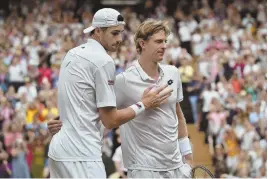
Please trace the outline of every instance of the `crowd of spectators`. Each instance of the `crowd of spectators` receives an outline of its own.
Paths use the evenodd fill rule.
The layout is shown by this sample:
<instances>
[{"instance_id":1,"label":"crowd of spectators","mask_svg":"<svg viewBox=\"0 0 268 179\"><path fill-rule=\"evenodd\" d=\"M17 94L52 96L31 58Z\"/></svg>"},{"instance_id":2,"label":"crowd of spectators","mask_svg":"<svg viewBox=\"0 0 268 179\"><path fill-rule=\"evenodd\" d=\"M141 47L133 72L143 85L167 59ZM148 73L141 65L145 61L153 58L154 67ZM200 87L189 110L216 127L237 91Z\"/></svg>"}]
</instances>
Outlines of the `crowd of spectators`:
<instances>
[{"instance_id":1,"label":"crowd of spectators","mask_svg":"<svg viewBox=\"0 0 268 179\"><path fill-rule=\"evenodd\" d=\"M206 0L178 1L176 10L170 14L165 0L154 1L150 0L144 0L143 12L136 13L135 9L131 7L124 7L119 9L126 21L126 29L124 33L124 40L118 52L110 53L115 61L117 74L123 71L138 57L136 51L134 41L134 34L140 22L147 18L155 18L167 21L172 32L168 38L166 52L162 63L171 64L177 66L180 73L185 95L191 106L191 115L198 130L203 131L206 135L205 143L209 143L216 177L266 177L267 159L267 100L267 54L267 33L266 0L220 0L210 1ZM26 0L19 3L9 3L10 13L0 15L0 176L6 178L11 177L18 178L29 177L40 178L49 176L47 157L48 148L51 137L48 132L46 122L58 116L57 103L57 83L61 61L68 50L81 43L85 43L89 36L81 31L89 26L92 19L94 3L86 3L77 8L76 0L50 0L44 1ZM117 151L118 141L116 129L105 133L103 152L106 157L114 159L117 171L125 175L125 170L121 163L120 147Z\"/></svg>"}]
</instances>

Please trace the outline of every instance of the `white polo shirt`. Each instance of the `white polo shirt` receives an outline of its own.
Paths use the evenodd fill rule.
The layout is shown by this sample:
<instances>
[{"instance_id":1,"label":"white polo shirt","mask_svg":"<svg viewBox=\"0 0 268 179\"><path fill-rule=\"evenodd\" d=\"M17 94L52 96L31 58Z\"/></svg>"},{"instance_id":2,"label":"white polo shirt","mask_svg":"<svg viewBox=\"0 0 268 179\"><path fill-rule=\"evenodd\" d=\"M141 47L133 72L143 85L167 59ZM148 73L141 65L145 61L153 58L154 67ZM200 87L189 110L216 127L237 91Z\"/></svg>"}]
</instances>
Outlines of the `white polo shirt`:
<instances>
[{"instance_id":1,"label":"white polo shirt","mask_svg":"<svg viewBox=\"0 0 268 179\"><path fill-rule=\"evenodd\" d=\"M104 128L99 117L98 108L109 106L116 106L116 99L114 90L115 70L115 65L113 60L106 52L102 45L90 38L87 43L71 49L66 55L61 65L58 86L58 106L59 112L63 125L60 131L55 135L54 135L50 144L49 157L57 161L102 161L102 154L101 152L103 133Z\"/></svg>"},{"instance_id":2,"label":"white polo shirt","mask_svg":"<svg viewBox=\"0 0 268 179\"><path fill-rule=\"evenodd\" d=\"M178 168L183 164L182 161L178 143L178 120L176 112L176 104L183 100L182 86L178 69L173 66L159 64L160 74L160 78L156 81L148 76L142 69L137 61L124 72L118 75L117 75L115 84L117 107L120 108L125 108L141 100L144 90L151 85L156 83L160 85L166 84L168 83L170 88L174 90L172 94L169 98L167 104L163 104L159 107L153 110L148 110L120 127L121 144L123 153L123 161L126 168L131 169L161 171L165 171Z\"/></svg>"}]
</instances>

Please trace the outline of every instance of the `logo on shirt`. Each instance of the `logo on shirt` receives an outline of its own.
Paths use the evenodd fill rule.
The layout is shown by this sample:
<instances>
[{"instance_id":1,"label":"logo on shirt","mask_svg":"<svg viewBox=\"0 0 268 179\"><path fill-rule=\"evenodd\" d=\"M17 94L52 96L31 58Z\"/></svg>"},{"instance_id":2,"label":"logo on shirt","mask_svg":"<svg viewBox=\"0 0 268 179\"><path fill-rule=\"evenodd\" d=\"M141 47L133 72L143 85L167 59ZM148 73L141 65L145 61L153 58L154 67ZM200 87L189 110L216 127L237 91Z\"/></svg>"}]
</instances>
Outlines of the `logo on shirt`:
<instances>
[{"instance_id":1,"label":"logo on shirt","mask_svg":"<svg viewBox=\"0 0 268 179\"><path fill-rule=\"evenodd\" d=\"M170 79L167 83L169 85L171 85L173 82L174 81Z\"/></svg>"},{"instance_id":2,"label":"logo on shirt","mask_svg":"<svg viewBox=\"0 0 268 179\"><path fill-rule=\"evenodd\" d=\"M108 80L108 85L114 85L114 80Z\"/></svg>"},{"instance_id":3,"label":"logo on shirt","mask_svg":"<svg viewBox=\"0 0 268 179\"><path fill-rule=\"evenodd\" d=\"M136 103L136 105L139 109L143 107L139 104L137 103Z\"/></svg>"}]
</instances>

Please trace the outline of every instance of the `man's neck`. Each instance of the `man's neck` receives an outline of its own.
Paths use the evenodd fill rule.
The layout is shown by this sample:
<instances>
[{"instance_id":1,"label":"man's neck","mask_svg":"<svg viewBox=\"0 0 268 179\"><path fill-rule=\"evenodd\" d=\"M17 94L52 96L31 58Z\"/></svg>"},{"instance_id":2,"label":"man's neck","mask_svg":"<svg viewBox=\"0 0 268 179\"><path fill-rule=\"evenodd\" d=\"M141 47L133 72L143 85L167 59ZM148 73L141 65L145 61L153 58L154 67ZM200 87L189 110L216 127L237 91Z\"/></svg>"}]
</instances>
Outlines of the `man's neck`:
<instances>
[{"instance_id":1,"label":"man's neck","mask_svg":"<svg viewBox=\"0 0 268 179\"><path fill-rule=\"evenodd\" d=\"M144 57L141 56L139 60L138 61L142 68L145 73L149 76L154 79L158 79L159 75L158 64L159 63L153 62L148 58Z\"/></svg>"},{"instance_id":2,"label":"man's neck","mask_svg":"<svg viewBox=\"0 0 268 179\"><path fill-rule=\"evenodd\" d=\"M103 47L106 51L108 54L108 52L105 48L97 37L93 34L91 37L91 39L92 39L96 40L99 44L103 46Z\"/></svg>"}]
</instances>

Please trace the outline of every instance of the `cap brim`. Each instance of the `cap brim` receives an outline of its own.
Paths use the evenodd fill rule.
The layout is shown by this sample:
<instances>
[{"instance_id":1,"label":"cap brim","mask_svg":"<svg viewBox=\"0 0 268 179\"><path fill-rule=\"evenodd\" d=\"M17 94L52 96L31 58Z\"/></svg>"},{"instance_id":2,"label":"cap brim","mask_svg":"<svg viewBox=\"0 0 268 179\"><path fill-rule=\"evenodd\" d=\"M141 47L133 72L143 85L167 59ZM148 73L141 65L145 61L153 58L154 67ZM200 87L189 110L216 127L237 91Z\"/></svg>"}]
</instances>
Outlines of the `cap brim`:
<instances>
[{"instance_id":1,"label":"cap brim","mask_svg":"<svg viewBox=\"0 0 268 179\"><path fill-rule=\"evenodd\" d=\"M83 30L83 33L89 33L95 29L96 27L91 26Z\"/></svg>"}]
</instances>

